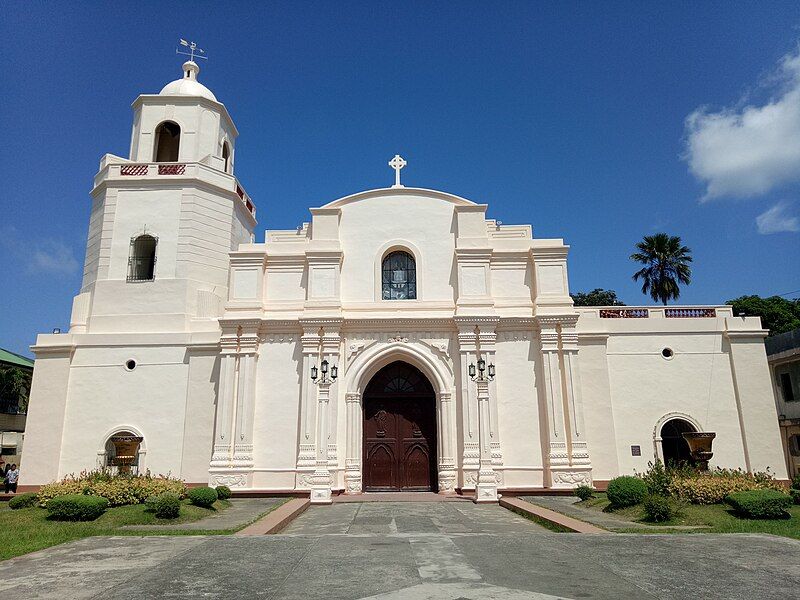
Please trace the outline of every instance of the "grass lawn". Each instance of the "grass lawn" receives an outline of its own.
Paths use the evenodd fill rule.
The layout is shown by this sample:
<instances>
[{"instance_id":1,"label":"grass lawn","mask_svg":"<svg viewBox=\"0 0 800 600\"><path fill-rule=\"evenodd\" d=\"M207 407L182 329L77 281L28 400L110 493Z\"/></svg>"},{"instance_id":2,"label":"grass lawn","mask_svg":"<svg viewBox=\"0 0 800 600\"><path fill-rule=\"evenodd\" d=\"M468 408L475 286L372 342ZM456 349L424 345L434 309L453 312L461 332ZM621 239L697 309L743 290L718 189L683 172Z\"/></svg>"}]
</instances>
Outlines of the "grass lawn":
<instances>
[{"instance_id":1,"label":"grass lawn","mask_svg":"<svg viewBox=\"0 0 800 600\"><path fill-rule=\"evenodd\" d=\"M681 515L670 521L658 524L645 521L644 512L641 505L610 511L621 518L649 525L646 529L631 529L626 531L639 533L644 532L652 533L660 525L707 525L707 528L696 530L683 530L665 529L660 532L679 533L764 533L800 539L800 505L793 505L790 509L791 518L771 520L757 519L746 519L737 517L730 507L724 504L704 505L684 505ZM595 497L579 503L576 505L602 511L608 511L610 503L604 493L597 493Z\"/></svg>"},{"instance_id":2,"label":"grass lawn","mask_svg":"<svg viewBox=\"0 0 800 600\"><path fill-rule=\"evenodd\" d=\"M0 505L0 560L3 560L80 538L101 535L176 535L199 534L224 534L232 531L172 530L148 531L119 529L127 525L169 525L192 522L213 514L230 506L230 502L226 500L219 500L210 508L203 508L189 504L188 500L184 500L181 506L179 518L173 519L159 519L151 512L147 511L145 504L124 506L109 509L95 521L85 522L70 522L48 520L46 509L37 507L14 510L10 510L5 502Z\"/></svg>"}]
</instances>

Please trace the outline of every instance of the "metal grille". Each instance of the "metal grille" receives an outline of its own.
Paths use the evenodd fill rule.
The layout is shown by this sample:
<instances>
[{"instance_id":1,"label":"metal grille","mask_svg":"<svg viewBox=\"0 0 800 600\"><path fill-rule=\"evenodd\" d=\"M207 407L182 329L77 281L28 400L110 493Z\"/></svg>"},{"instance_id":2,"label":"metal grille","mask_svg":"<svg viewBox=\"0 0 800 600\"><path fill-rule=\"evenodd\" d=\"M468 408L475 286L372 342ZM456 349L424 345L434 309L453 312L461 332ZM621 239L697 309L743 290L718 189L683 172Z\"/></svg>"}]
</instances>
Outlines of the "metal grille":
<instances>
[{"instance_id":1,"label":"metal grille","mask_svg":"<svg viewBox=\"0 0 800 600\"><path fill-rule=\"evenodd\" d=\"M128 282L143 281L150 281L154 280L155 271L157 239L149 235L141 235L131 240L131 249L129 259L129 267L127 279Z\"/></svg>"},{"instance_id":2,"label":"metal grille","mask_svg":"<svg viewBox=\"0 0 800 600\"><path fill-rule=\"evenodd\" d=\"M716 317L716 311L712 308L667 308L665 311L665 318L712 318Z\"/></svg>"},{"instance_id":3,"label":"metal grille","mask_svg":"<svg viewBox=\"0 0 800 600\"><path fill-rule=\"evenodd\" d=\"M136 164L134 165L125 165L121 166L120 174L123 176L142 176L148 174L148 164Z\"/></svg>"},{"instance_id":4,"label":"metal grille","mask_svg":"<svg viewBox=\"0 0 800 600\"><path fill-rule=\"evenodd\" d=\"M414 258L405 251L397 251L389 254L384 260L382 266L382 299L387 300L397 300L416 299L416 271Z\"/></svg>"},{"instance_id":5,"label":"metal grille","mask_svg":"<svg viewBox=\"0 0 800 600\"><path fill-rule=\"evenodd\" d=\"M186 164L173 164L171 165L158 165L158 175L183 175L185 171Z\"/></svg>"}]
</instances>

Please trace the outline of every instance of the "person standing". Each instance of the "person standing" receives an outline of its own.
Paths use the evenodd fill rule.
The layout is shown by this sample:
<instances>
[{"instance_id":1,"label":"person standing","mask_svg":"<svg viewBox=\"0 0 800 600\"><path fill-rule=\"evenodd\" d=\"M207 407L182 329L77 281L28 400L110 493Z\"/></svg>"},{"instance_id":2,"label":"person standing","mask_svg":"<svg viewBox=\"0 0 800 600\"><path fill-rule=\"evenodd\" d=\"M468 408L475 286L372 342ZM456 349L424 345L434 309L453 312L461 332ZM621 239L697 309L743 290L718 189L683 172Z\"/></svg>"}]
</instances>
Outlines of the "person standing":
<instances>
[{"instance_id":1,"label":"person standing","mask_svg":"<svg viewBox=\"0 0 800 600\"><path fill-rule=\"evenodd\" d=\"M5 479L5 490L6 494L11 493L16 493L17 489L17 483L19 475L19 470L16 464L12 464L9 470L6 474Z\"/></svg>"}]
</instances>

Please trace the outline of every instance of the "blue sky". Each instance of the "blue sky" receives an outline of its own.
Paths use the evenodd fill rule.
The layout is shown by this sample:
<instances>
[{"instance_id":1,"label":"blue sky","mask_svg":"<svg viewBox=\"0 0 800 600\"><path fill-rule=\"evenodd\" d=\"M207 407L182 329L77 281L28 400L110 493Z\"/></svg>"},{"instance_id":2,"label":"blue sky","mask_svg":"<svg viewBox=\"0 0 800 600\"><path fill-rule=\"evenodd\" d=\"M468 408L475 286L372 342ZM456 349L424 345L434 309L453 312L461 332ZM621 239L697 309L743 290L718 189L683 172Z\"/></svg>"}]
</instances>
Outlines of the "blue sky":
<instances>
[{"instance_id":1,"label":"blue sky","mask_svg":"<svg viewBox=\"0 0 800 600\"><path fill-rule=\"evenodd\" d=\"M693 283L682 293L681 304L714 304L744 294L772 295L800 290L800 57L800 5L796 2L609 3L477 2L356 2L197 3L82 3L73 9L37 2L5 2L0 10L0 129L6 134L0 169L2 213L0 224L0 346L26 354L37 333L68 327L72 297L79 290L88 220L90 183L104 152L128 156L131 126L130 103L141 93L155 93L180 74L181 57L174 55L179 36L195 40L209 52L199 77L225 103L238 127L236 173L259 207L259 242L265 229L293 228L309 218L307 209L356 191L391 185L392 173L385 163L397 152L409 161L403 173L405 185L441 189L490 205L489 216L507 223L532 223L536 237L563 237L570 246L570 283L573 291L611 287L629 304L650 303L631 279L633 245L644 235L660 231L681 236L695 254Z\"/></svg>"}]
</instances>

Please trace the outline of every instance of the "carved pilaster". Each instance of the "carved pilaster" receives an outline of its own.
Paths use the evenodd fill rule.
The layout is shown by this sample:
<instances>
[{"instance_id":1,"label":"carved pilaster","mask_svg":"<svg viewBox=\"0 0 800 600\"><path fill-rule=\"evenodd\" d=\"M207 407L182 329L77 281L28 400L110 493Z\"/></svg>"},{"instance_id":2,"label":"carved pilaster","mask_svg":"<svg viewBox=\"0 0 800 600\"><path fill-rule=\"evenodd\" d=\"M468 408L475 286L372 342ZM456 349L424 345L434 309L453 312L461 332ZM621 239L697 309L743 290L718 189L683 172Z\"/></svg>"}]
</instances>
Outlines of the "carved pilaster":
<instances>
[{"instance_id":1,"label":"carved pilaster","mask_svg":"<svg viewBox=\"0 0 800 600\"><path fill-rule=\"evenodd\" d=\"M352 392L345 395L346 413L346 432L345 483L346 492L350 494L362 493L361 454L362 426L361 393Z\"/></svg>"},{"instance_id":2,"label":"carved pilaster","mask_svg":"<svg viewBox=\"0 0 800 600\"><path fill-rule=\"evenodd\" d=\"M575 326L578 316L573 314L536 317L539 326L542 352L541 360L543 375L543 400L545 404L548 423L548 444L547 469L550 485L555 488L573 487L580 483L591 481L591 466L588 445L585 439L578 364L578 340Z\"/></svg>"}]
</instances>

